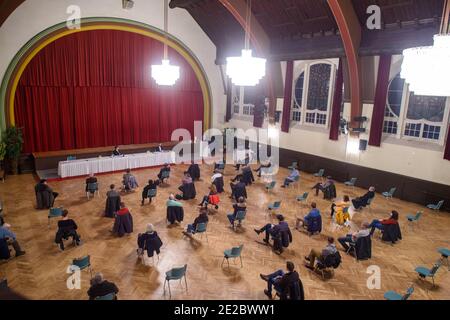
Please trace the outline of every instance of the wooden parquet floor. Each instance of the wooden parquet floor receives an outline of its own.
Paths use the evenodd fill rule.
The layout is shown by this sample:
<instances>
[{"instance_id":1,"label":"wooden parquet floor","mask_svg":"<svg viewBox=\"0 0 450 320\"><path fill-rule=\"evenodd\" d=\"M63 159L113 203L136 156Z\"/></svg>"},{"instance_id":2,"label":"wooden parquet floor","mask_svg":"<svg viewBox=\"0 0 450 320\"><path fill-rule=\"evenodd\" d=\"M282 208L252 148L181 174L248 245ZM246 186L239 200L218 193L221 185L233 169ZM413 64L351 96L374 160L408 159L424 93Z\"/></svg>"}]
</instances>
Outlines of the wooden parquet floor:
<instances>
[{"instance_id":1,"label":"wooden parquet floor","mask_svg":"<svg viewBox=\"0 0 450 320\"><path fill-rule=\"evenodd\" d=\"M382 242L375 236L373 242L372 259L358 262L341 251L343 262L333 278L324 280L318 275L302 266L304 256L313 248L321 249L325 244L327 234L337 237L347 233L348 229L334 229L329 216L330 202L310 194L309 201L316 201L324 219L324 229L322 235L310 237L293 229L293 244L280 256L275 254L267 247L255 242L258 238L253 229L268 222L266 207L270 201L282 200L281 212L293 228L296 215L306 213L306 208L296 203L295 196L310 190L317 179L303 172L299 185L285 189L279 188L288 170L283 169L278 173L276 190L267 194L261 181L249 187L248 213L242 229L235 232L230 228L226 215L231 209L228 181L235 175L234 167L227 166L225 176L227 193L222 195L219 211L209 217L208 238L190 240L182 237L182 231L197 215L197 205L202 195L206 194L212 167L202 164L202 181L196 183L198 200L185 202L185 219L181 226L167 227L165 201L170 193L176 193L185 165L174 166L168 187L159 188L156 202L140 207L140 190L123 196L123 200L132 211L135 231L132 235L118 238L110 233L113 220L101 216L104 207L106 190L111 182L120 185L122 173L99 175L100 196L87 201L84 191L84 178L49 183L60 195L55 204L69 209L72 218L77 221L84 245L77 247L68 246L62 253L54 243L57 222L52 220L50 230L47 226L47 211L35 210L34 179L32 175L10 176L4 184L0 184L0 197L4 203L6 220L12 227L27 255L0 264L0 277L7 277L10 287L31 299L86 299L89 286L89 272L82 271L81 290L68 290L66 286L67 275L66 270L73 258L90 254L94 272L101 271L107 279L116 283L120 290L118 299L169 299L163 294L164 273L172 267L187 264L188 293L176 283L172 283L172 299L266 299L263 291L265 284L259 277L259 273L268 273L285 267L285 260L294 260L304 285L306 299L383 299L384 291L393 290L403 293L412 283L416 289L410 299L450 299L450 276L446 265L437 272L435 289L430 282L419 281L414 269L420 265L430 267L440 256L436 251L438 247L450 247L450 214L446 212L433 212L418 205L394 199L386 200L378 193L370 210L366 209L354 215L353 222L357 223L387 216L391 209L398 209L404 239L394 246ZM155 266L143 266L136 257L136 238L138 233L144 231L147 223L153 223L164 243L159 263ZM244 243L243 256L244 268L239 263L221 266L223 250ZM368 276L366 268L375 264L381 268L381 289L368 289L366 283ZM155 177L159 168L134 171L142 187L149 178ZM414 229L407 225L406 215L424 209L424 217ZM337 184L338 198L347 193L352 197L363 194L365 190L357 188L353 189Z\"/></svg>"}]
</instances>

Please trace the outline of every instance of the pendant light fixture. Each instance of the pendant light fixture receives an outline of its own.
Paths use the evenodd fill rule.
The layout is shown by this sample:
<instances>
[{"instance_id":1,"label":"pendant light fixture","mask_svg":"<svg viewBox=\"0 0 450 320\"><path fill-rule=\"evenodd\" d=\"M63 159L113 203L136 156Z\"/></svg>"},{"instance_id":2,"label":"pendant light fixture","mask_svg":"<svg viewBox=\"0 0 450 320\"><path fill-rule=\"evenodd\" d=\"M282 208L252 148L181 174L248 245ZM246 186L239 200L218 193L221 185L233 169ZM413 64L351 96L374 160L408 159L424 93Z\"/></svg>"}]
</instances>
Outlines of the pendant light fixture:
<instances>
[{"instance_id":1,"label":"pendant light fixture","mask_svg":"<svg viewBox=\"0 0 450 320\"><path fill-rule=\"evenodd\" d=\"M258 84L261 79L265 76L266 68L266 59L253 57L250 47L251 14L251 0L248 0L247 7L245 29L245 43L244 48L242 51L242 55L237 57L227 57L226 73L231 79L232 83L237 86L254 86Z\"/></svg>"},{"instance_id":2,"label":"pendant light fixture","mask_svg":"<svg viewBox=\"0 0 450 320\"><path fill-rule=\"evenodd\" d=\"M151 65L151 75L158 85L166 86L170 86L174 85L177 80L179 79L180 75L180 70L179 66L170 65L170 62L168 58L168 47L167 43L164 43L164 54L163 59L161 65ZM168 0L164 0L164 35L167 41L168 27Z\"/></svg>"}]
</instances>

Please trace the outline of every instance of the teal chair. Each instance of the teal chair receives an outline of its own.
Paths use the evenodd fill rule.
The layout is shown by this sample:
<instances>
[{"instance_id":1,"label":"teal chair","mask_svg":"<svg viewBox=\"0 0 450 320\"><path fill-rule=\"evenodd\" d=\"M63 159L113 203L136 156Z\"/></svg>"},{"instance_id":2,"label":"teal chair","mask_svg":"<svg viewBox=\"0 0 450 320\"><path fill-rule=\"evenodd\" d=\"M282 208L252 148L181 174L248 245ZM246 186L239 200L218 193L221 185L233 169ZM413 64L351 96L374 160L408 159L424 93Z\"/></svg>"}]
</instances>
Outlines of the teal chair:
<instances>
[{"instance_id":1,"label":"teal chair","mask_svg":"<svg viewBox=\"0 0 450 320\"><path fill-rule=\"evenodd\" d=\"M233 222L233 228L235 231L237 227L242 225L242 221L245 220L246 215L246 211L244 210L242 211L237 211L236 216ZM231 215L232 217L232 214L228 215L230 216ZM236 225L236 221L238 222Z\"/></svg>"},{"instance_id":2,"label":"teal chair","mask_svg":"<svg viewBox=\"0 0 450 320\"><path fill-rule=\"evenodd\" d=\"M420 266L415 269L419 276L422 280L427 278L428 277L432 277L433 287L435 286L434 278L436 273L442 264L441 260L440 260L436 262L431 269L425 268L427 267Z\"/></svg>"},{"instance_id":3,"label":"teal chair","mask_svg":"<svg viewBox=\"0 0 450 320\"><path fill-rule=\"evenodd\" d=\"M72 266L76 266L77 267L81 270L88 269L90 273L91 278L92 280L92 269L90 261L90 255L86 255L86 256L79 258L73 259L72 264Z\"/></svg>"},{"instance_id":4,"label":"teal chair","mask_svg":"<svg viewBox=\"0 0 450 320\"><path fill-rule=\"evenodd\" d=\"M392 199L393 196L396 190L396 187L392 187L389 191L385 192L382 193L383 196L387 199Z\"/></svg>"},{"instance_id":5,"label":"teal chair","mask_svg":"<svg viewBox=\"0 0 450 320\"><path fill-rule=\"evenodd\" d=\"M49 209L48 218L48 228L50 228L50 219L60 217L63 215L63 208L51 208Z\"/></svg>"},{"instance_id":6,"label":"teal chair","mask_svg":"<svg viewBox=\"0 0 450 320\"><path fill-rule=\"evenodd\" d=\"M352 178L348 181L344 182L345 185L350 187L354 187L357 180L357 178Z\"/></svg>"},{"instance_id":7,"label":"teal chair","mask_svg":"<svg viewBox=\"0 0 450 320\"><path fill-rule=\"evenodd\" d=\"M150 200L155 197L156 197L157 193L157 189L149 189L147 194L147 198Z\"/></svg>"},{"instance_id":8,"label":"teal chair","mask_svg":"<svg viewBox=\"0 0 450 320\"><path fill-rule=\"evenodd\" d=\"M170 281L175 280L180 280L180 285L182 284L182 280L184 277L186 288L186 293L188 290L186 275L187 265L186 263L183 267L176 268L172 268L172 269L166 272L166 276L164 284L164 295L166 291L166 283L168 284L169 296L171 299L171 296Z\"/></svg>"},{"instance_id":9,"label":"teal chair","mask_svg":"<svg viewBox=\"0 0 450 320\"><path fill-rule=\"evenodd\" d=\"M320 169L317 173L314 173L314 176L317 177L322 178L324 175L325 170L324 169Z\"/></svg>"},{"instance_id":10,"label":"teal chair","mask_svg":"<svg viewBox=\"0 0 450 320\"><path fill-rule=\"evenodd\" d=\"M109 294L102 296L95 297L95 300L115 300L116 298L116 297L115 293L109 293Z\"/></svg>"},{"instance_id":11,"label":"teal chair","mask_svg":"<svg viewBox=\"0 0 450 320\"><path fill-rule=\"evenodd\" d=\"M308 192L304 192L303 195L297 196L296 200L301 202L305 201L305 203L309 194Z\"/></svg>"},{"instance_id":12,"label":"teal chair","mask_svg":"<svg viewBox=\"0 0 450 320\"><path fill-rule=\"evenodd\" d=\"M225 164L223 163L218 163L216 169L220 170L224 170L225 168Z\"/></svg>"},{"instance_id":13,"label":"teal chair","mask_svg":"<svg viewBox=\"0 0 450 320\"><path fill-rule=\"evenodd\" d=\"M440 210L440 209L442 206L444 202L444 200L440 200L436 205L432 204L428 204L427 207L428 208L436 211Z\"/></svg>"},{"instance_id":14,"label":"teal chair","mask_svg":"<svg viewBox=\"0 0 450 320\"><path fill-rule=\"evenodd\" d=\"M297 169L298 167L298 163L299 162L295 161L289 166L288 165L288 169L292 169L290 170L294 169Z\"/></svg>"},{"instance_id":15,"label":"teal chair","mask_svg":"<svg viewBox=\"0 0 450 320\"><path fill-rule=\"evenodd\" d=\"M408 300L408 299L414 291L414 287L412 286L410 286L404 295L402 295L394 291L389 291L384 294L384 298L387 300L393 301Z\"/></svg>"},{"instance_id":16,"label":"teal chair","mask_svg":"<svg viewBox=\"0 0 450 320\"><path fill-rule=\"evenodd\" d=\"M241 265L241 269L243 266L242 259L241 255L243 247L243 245L238 246L240 247L233 247L232 249L226 250L224 252L224 257L222 261L221 267L222 267L225 260L225 258L228 264L228 268L230 267L229 263L229 259L232 258L237 259L235 258L240 258Z\"/></svg>"},{"instance_id":17,"label":"teal chair","mask_svg":"<svg viewBox=\"0 0 450 320\"><path fill-rule=\"evenodd\" d=\"M97 192L97 196L98 194L99 196L98 183L88 183L87 188L86 195L89 201L91 193L92 194L95 195Z\"/></svg>"},{"instance_id":18,"label":"teal chair","mask_svg":"<svg viewBox=\"0 0 450 320\"><path fill-rule=\"evenodd\" d=\"M290 185L298 184L299 180L300 180L300 176L296 176L295 178L294 176L294 180Z\"/></svg>"},{"instance_id":19,"label":"teal chair","mask_svg":"<svg viewBox=\"0 0 450 320\"><path fill-rule=\"evenodd\" d=\"M74 156L67 156L67 161L70 161L78 159Z\"/></svg>"},{"instance_id":20,"label":"teal chair","mask_svg":"<svg viewBox=\"0 0 450 320\"><path fill-rule=\"evenodd\" d=\"M170 177L170 171L163 171L161 174L161 180L163 183L166 179L166 182L167 184Z\"/></svg>"},{"instance_id":21,"label":"teal chair","mask_svg":"<svg viewBox=\"0 0 450 320\"><path fill-rule=\"evenodd\" d=\"M411 226L414 224L412 223L418 224L418 222L420 219L423 213L422 211L419 211L415 214L417 215L407 215L407 219Z\"/></svg>"},{"instance_id":22,"label":"teal chair","mask_svg":"<svg viewBox=\"0 0 450 320\"><path fill-rule=\"evenodd\" d=\"M439 248L438 251L441 255L442 256L442 260L446 260L447 265L448 267L449 272L450 270L450 266L448 258L450 255L450 250L446 248Z\"/></svg>"},{"instance_id":23,"label":"teal chair","mask_svg":"<svg viewBox=\"0 0 450 320\"><path fill-rule=\"evenodd\" d=\"M281 201L275 201L275 202L268 205L268 210L278 210L281 206Z\"/></svg>"},{"instance_id":24,"label":"teal chair","mask_svg":"<svg viewBox=\"0 0 450 320\"><path fill-rule=\"evenodd\" d=\"M203 238L203 234L205 234L205 236L208 243L209 241L208 242L207 229L207 223L198 223L197 225L195 234L201 234L201 239Z\"/></svg>"},{"instance_id":25,"label":"teal chair","mask_svg":"<svg viewBox=\"0 0 450 320\"><path fill-rule=\"evenodd\" d=\"M276 184L276 181L272 181L265 186L265 187L267 191L273 190Z\"/></svg>"}]
</instances>

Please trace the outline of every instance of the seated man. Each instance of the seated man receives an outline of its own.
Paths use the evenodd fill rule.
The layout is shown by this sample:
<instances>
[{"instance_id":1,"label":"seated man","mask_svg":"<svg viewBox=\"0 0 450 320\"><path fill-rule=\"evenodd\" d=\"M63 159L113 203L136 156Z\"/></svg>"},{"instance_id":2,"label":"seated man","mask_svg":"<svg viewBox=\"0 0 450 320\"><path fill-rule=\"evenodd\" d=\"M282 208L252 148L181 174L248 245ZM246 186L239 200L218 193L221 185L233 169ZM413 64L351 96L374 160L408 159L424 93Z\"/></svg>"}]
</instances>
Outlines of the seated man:
<instances>
[{"instance_id":1,"label":"seated man","mask_svg":"<svg viewBox=\"0 0 450 320\"><path fill-rule=\"evenodd\" d=\"M265 163L260 164L260 165L257 169L253 170L258 173L258 177L261 177L261 172L263 168L270 168L272 166L271 161L269 158Z\"/></svg>"},{"instance_id":2,"label":"seated man","mask_svg":"<svg viewBox=\"0 0 450 320\"><path fill-rule=\"evenodd\" d=\"M46 179L41 179L39 183L35 186L35 190L37 205L37 209L48 209L54 206L54 202L58 195L58 193L53 191L51 187L48 184Z\"/></svg>"},{"instance_id":3,"label":"seated man","mask_svg":"<svg viewBox=\"0 0 450 320\"><path fill-rule=\"evenodd\" d=\"M142 194L142 198L141 205L144 205L146 199L148 198L150 203L152 202L152 198L147 196L149 195L148 194L149 190L157 190L157 188L160 182L159 180L155 180L150 179L148 182L148 183L143 189Z\"/></svg>"},{"instance_id":4,"label":"seated man","mask_svg":"<svg viewBox=\"0 0 450 320\"><path fill-rule=\"evenodd\" d=\"M331 177L332 176L328 176L325 182L321 183L318 183L311 188L312 189L316 189L316 191L315 195L318 196L319 192L319 190L325 193L326 189L330 187L330 186L334 184L334 182Z\"/></svg>"},{"instance_id":5,"label":"seated man","mask_svg":"<svg viewBox=\"0 0 450 320\"><path fill-rule=\"evenodd\" d=\"M398 224L399 214L396 210L392 210L390 217L387 219L375 219L370 223L369 228L371 228L370 235L372 236L376 228L383 232L385 228L386 225L393 225Z\"/></svg>"},{"instance_id":6,"label":"seated man","mask_svg":"<svg viewBox=\"0 0 450 320\"><path fill-rule=\"evenodd\" d=\"M86 192L90 192L92 193L96 191L97 190L89 190L88 188L89 184L97 183L97 179L94 174L95 173L91 173L87 179L86 180L86 185L85 190Z\"/></svg>"},{"instance_id":7,"label":"seated man","mask_svg":"<svg viewBox=\"0 0 450 320\"><path fill-rule=\"evenodd\" d=\"M112 232L120 237L121 237L125 234L129 234L133 232L133 219L131 214L129 210L125 205L123 201L120 204L120 210L116 212L115 220Z\"/></svg>"},{"instance_id":8,"label":"seated man","mask_svg":"<svg viewBox=\"0 0 450 320\"><path fill-rule=\"evenodd\" d=\"M332 237L328 237L327 240L327 245L323 248L321 252L312 248L308 256L305 256L305 261L306 259L309 263L304 265L308 268L313 270L316 259L319 259L320 261L324 261L327 256L331 254L335 254L337 251L337 249L334 243L334 238Z\"/></svg>"},{"instance_id":9,"label":"seated man","mask_svg":"<svg viewBox=\"0 0 450 320\"><path fill-rule=\"evenodd\" d=\"M133 190L139 186L134 176L131 172L131 169L127 169L125 174L123 176L123 180L122 182L124 186L125 190L125 191L129 191Z\"/></svg>"},{"instance_id":10,"label":"seated man","mask_svg":"<svg viewBox=\"0 0 450 320\"><path fill-rule=\"evenodd\" d=\"M189 167L187 171L190 175L192 177L193 181L199 181L200 179L200 168L198 164L193 161L192 161L190 166Z\"/></svg>"},{"instance_id":11,"label":"seated man","mask_svg":"<svg viewBox=\"0 0 450 320\"><path fill-rule=\"evenodd\" d=\"M245 183L242 178L241 178L237 184L230 183L231 193L231 198L235 199L236 201L241 197L247 198L246 186Z\"/></svg>"},{"instance_id":12,"label":"seated man","mask_svg":"<svg viewBox=\"0 0 450 320\"><path fill-rule=\"evenodd\" d=\"M120 156L122 155L120 151L119 152L119 147L117 146L115 146L113 152L112 151L112 156Z\"/></svg>"},{"instance_id":13,"label":"seated man","mask_svg":"<svg viewBox=\"0 0 450 320\"><path fill-rule=\"evenodd\" d=\"M217 190L215 185L213 184L211 184L209 188L209 194L204 196L202 200L199 204L200 207L206 206L206 208L208 204L210 204L214 205L216 210L218 209L218 205L220 201L220 199L218 195L217 194Z\"/></svg>"},{"instance_id":14,"label":"seated man","mask_svg":"<svg viewBox=\"0 0 450 320\"><path fill-rule=\"evenodd\" d=\"M267 282L267 289L264 290L264 293L270 298L268 299L273 299L272 291L272 287L275 287L275 289L280 295L280 299L283 300L289 299L290 300L304 300L304 293L303 286L298 274L295 270L294 263L289 261L285 264L288 272L284 273L281 269L271 274L266 275L260 274L261 279Z\"/></svg>"},{"instance_id":15,"label":"seated man","mask_svg":"<svg viewBox=\"0 0 450 320\"><path fill-rule=\"evenodd\" d=\"M203 223L208 223L209 219L208 218L208 214L207 208L203 207L201 207L200 210L198 217L197 216L192 224L188 224L187 229L186 231L183 231L183 234L187 236L191 236L194 234L195 234L197 227L198 224Z\"/></svg>"},{"instance_id":16,"label":"seated man","mask_svg":"<svg viewBox=\"0 0 450 320\"><path fill-rule=\"evenodd\" d=\"M269 223L260 229L253 229L258 235L263 232L265 232L265 238L262 240L267 244L269 244L269 236L271 236L274 241L274 245L273 248L275 252L283 253L283 247L287 248L292 241L292 235L289 227L282 214L277 214L276 217L279 222L277 226Z\"/></svg>"},{"instance_id":17,"label":"seated man","mask_svg":"<svg viewBox=\"0 0 450 320\"><path fill-rule=\"evenodd\" d=\"M356 242L358 238L363 237L369 236L370 232L369 225L366 221L362 224L362 228L358 231L351 234L348 234L344 237L342 237L338 238L338 241L342 246L346 252L350 249L349 244L350 244L354 245Z\"/></svg>"},{"instance_id":18,"label":"seated man","mask_svg":"<svg viewBox=\"0 0 450 320\"><path fill-rule=\"evenodd\" d=\"M170 175L170 165L167 163L165 163L163 167L160 170L160 171L157 176L161 183L165 182L163 180L163 172L168 172Z\"/></svg>"},{"instance_id":19,"label":"seated man","mask_svg":"<svg viewBox=\"0 0 450 320\"><path fill-rule=\"evenodd\" d=\"M9 225L5 223L4 224L0 226L0 240L2 240L6 241L7 245L11 245L14 248L15 252L15 256L18 257L25 254L25 251L22 250L17 240L15 233L10 230L10 225Z\"/></svg>"},{"instance_id":20,"label":"seated man","mask_svg":"<svg viewBox=\"0 0 450 320\"><path fill-rule=\"evenodd\" d=\"M153 257L155 251L159 260L160 249L163 244L159 236L155 230L152 223L147 224L146 232L138 235L138 256L142 256L145 250L147 253L147 257Z\"/></svg>"},{"instance_id":21,"label":"seated man","mask_svg":"<svg viewBox=\"0 0 450 320\"><path fill-rule=\"evenodd\" d=\"M62 251L64 251L64 244L63 240L68 240L70 236L74 242L78 247L81 242L80 237L77 232L78 227L74 220L70 219L68 215L68 210L64 208L62 216L62 220L58 221L58 230L55 237L55 243L57 243Z\"/></svg>"},{"instance_id":22,"label":"seated man","mask_svg":"<svg viewBox=\"0 0 450 320\"><path fill-rule=\"evenodd\" d=\"M116 185L112 184L110 186L110 190L107 192L106 197L107 195L105 210L105 216L108 217L113 218L115 213L119 210L120 210L120 206L121 200L119 192L115 190L115 186Z\"/></svg>"},{"instance_id":23,"label":"seated man","mask_svg":"<svg viewBox=\"0 0 450 320\"><path fill-rule=\"evenodd\" d=\"M184 215L183 205L182 202L176 200L176 197L172 194L170 194L169 197L168 201L166 202L167 210L167 220L170 224L174 224L176 222L180 223L183 221Z\"/></svg>"},{"instance_id":24,"label":"seated man","mask_svg":"<svg viewBox=\"0 0 450 320\"><path fill-rule=\"evenodd\" d=\"M214 173L211 178L211 183L215 185L217 192L220 193L224 192L224 185L223 174L219 171L221 170L214 170Z\"/></svg>"},{"instance_id":25,"label":"seated man","mask_svg":"<svg viewBox=\"0 0 450 320\"><path fill-rule=\"evenodd\" d=\"M286 178L285 179L284 184L281 186L284 188L288 186L289 186L289 184L293 182L298 178L296 177L300 177L299 171L295 168L293 168L290 173L290 175Z\"/></svg>"},{"instance_id":26,"label":"seated man","mask_svg":"<svg viewBox=\"0 0 450 320\"><path fill-rule=\"evenodd\" d=\"M322 232L321 231L322 228L321 223L321 216L320 212L317 208L316 202L312 202L311 205L311 209L309 213L303 218L297 217L296 222L296 229L300 231L300 227L302 227L308 231L310 233Z\"/></svg>"},{"instance_id":27,"label":"seated man","mask_svg":"<svg viewBox=\"0 0 450 320\"><path fill-rule=\"evenodd\" d=\"M374 198L375 194L375 187L371 186L366 194L358 198L353 199L352 202L355 209L357 210L363 207L367 206L368 203L370 199Z\"/></svg>"},{"instance_id":28,"label":"seated man","mask_svg":"<svg viewBox=\"0 0 450 320\"><path fill-rule=\"evenodd\" d=\"M241 172L243 180L246 185L251 185L255 180L253 174L253 173L250 166L248 165L244 165L242 168Z\"/></svg>"},{"instance_id":29,"label":"seated man","mask_svg":"<svg viewBox=\"0 0 450 320\"><path fill-rule=\"evenodd\" d=\"M246 211L246 205L245 198L243 197L239 197L237 201L237 203L233 204L233 209L234 209L233 213L227 215L227 217L229 220L232 226L234 225L234 222L239 211Z\"/></svg>"},{"instance_id":30,"label":"seated man","mask_svg":"<svg viewBox=\"0 0 450 320\"><path fill-rule=\"evenodd\" d=\"M119 291L119 290L115 284L111 282L105 281L102 273L96 273L92 279L91 280L91 286L87 293L88 293L89 299L90 300L95 300L95 298L105 296L109 294L113 294L115 295L115 299L117 299L117 295Z\"/></svg>"},{"instance_id":31,"label":"seated man","mask_svg":"<svg viewBox=\"0 0 450 320\"><path fill-rule=\"evenodd\" d=\"M345 195L344 194L343 200L338 202L333 202L331 206L331 217L333 217L336 210L341 210L343 211L346 206L348 208L350 205L350 201L349 196Z\"/></svg>"}]
</instances>

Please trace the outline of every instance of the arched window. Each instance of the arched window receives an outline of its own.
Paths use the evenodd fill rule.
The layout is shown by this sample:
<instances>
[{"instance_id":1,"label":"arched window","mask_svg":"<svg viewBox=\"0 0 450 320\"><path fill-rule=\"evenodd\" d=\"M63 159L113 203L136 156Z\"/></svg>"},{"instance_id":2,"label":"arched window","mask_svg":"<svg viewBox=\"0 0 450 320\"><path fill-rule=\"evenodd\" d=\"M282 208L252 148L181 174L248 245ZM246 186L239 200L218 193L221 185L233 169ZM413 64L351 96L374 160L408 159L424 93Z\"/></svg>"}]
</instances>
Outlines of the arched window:
<instances>
[{"instance_id":1,"label":"arched window","mask_svg":"<svg viewBox=\"0 0 450 320\"><path fill-rule=\"evenodd\" d=\"M292 112L292 121L300 122L301 120L301 112L303 96L304 88L304 83L305 73L301 72L300 76L297 79L295 83L294 94L294 102Z\"/></svg>"},{"instance_id":2,"label":"arched window","mask_svg":"<svg viewBox=\"0 0 450 320\"><path fill-rule=\"evenodd\" d=\"M409 92L408 87L398 73L389 86L384 123L383 132L387 134L395 135L399 138L403 138L426 141L430 141L442 144L443 142L448 120L448 102L446 97L426 96L415 95L413 92Z\"/></svg>"}]
</instances>

